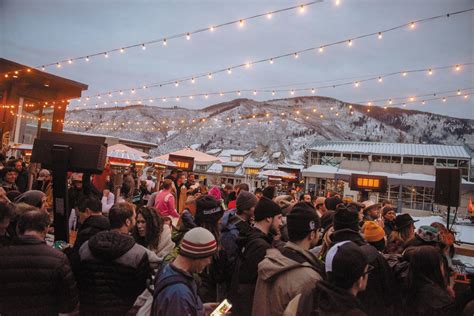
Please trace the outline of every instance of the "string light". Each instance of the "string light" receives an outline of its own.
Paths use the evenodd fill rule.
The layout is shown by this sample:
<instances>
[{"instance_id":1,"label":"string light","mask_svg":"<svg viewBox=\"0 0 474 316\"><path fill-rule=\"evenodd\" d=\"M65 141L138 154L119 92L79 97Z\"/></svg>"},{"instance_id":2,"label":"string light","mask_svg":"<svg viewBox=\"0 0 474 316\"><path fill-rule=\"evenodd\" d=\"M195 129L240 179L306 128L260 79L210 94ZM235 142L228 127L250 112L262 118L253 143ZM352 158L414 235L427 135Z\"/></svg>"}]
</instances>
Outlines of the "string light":
<instances>
[{"instance_id":1,"label":"string light","mask_svg":"<svg viewBox=\"0 0 474 316\"><path fill-rule=\"evenodd\" d=\"M72 64L73 62L70 58L68 61L69 64ZM17 72L16 71L16 73L17 73Z\"/></svg>"},{"instance_id":2,"label":"string light","mask_svg":"<svg viewBox=\"0 0 474 316\"><path fill-rule=\"evenodd\" d=\"M270 19L272 18L272 13L270 12L268 13L267 14L267 18Z\"/></svg>"},{"instance_id":3,"label":"string light","mask_svg":"<svg viewBox=\"0 0 474 316\"><path fill-rule=\"evenodd\" d=\"M382 32L379 32L378 35L378 39L382 39L383 37Z\"/></svg>"},{"instance_id":4,"label":"string light","mask_svg":"<svg viewBox=\"0 0 474 316\"><path fill-rule=\"evenodd\" d=\"M348 40L348 46L352 46L353 44L352 39Z\"/></svg>"},{"instance_id":5,"label":"string light","mask_svg":"<svg viewBox=\"0 0 474 316\"><path fill-rule=\"evenodd\" d=\"M293 54L295 59L297 59L299 57L298 53L294 52L296 53Z\"/></svg>"},{"instance_id":6,"label":"string light","mask_svg":"<svg viewBox=\"0 0 474 316\"><path fill-rule=\"evenodd\" d=\"M460 71L461 68L460 65L456 65L455 68L456 71Z\"/></svg>"},{"instance_id":7,"label":"string light","mask_svg":"<svg viewBox=\"0 0 474 316\"><path fill-rule=\"evenodd\" d=\"M429 69L428 71L428 75L432 75L433 73L432 69Z\"/></svg>"},{"instance_id":8,"label":"string light","mask_svg":"<svg viewBox=\"0 0 474 316\"><path fill-rule=\"evenodd\" d=\"M345 41L339 41L331 43L322 45L314 48L309 48L302 50L294 52L292 53L298 53L305 52L311 50L318 49L318 47L324 47L328 46L337 45L342 43ZM288 56L288 54L281 54L283 55L269 57L269 58L262 59L253 63L267 62L271 59L275 60L277 58L283 58ZM401 28L407 25L406 23L401 25L393 27L392 28L380 31L379 32L388 32L396 30ZM361 38L373 36L377 36L378 32L371 33L361 35L354 38ZM445 17L445 15L439 16L428 18L421 20L417 21L426 21L426 22L443 17ZM152 83L148 86L162 86L170 83L166 81L162 83ZM237 68L245 66L245 64L239 64L237 65L231 67L233 68ZM185 80L190 80L191 76L187 76L182 79ZM453 14L459 14L462 12L472 11L470 9L466 11L460 11ZM221 70L215 70L211 72L216 73L223 71ZM196 74L195 77L197 78L203 75ZM353 39L347 39L351 41L351 44L353 41Z\"/></svg>"},{"instance_id":9,"label":"string light","mask_svg":"<svg viewBox=\"0 0 474 316\"><path fill-rule=\"evenodd\" d=\"M146 45L144 44L141 45L142 49L142 50L146 50Z\"/></svg>"},{"instance_id":10,"label":"string light","mask_svg":"<svg viewBox=\"0 0 474 316\"><path fill-rule=\"evenodd\" d=\"M266 92L271 93L272 91L279 92L288 92L292 90L298 91L316 93L312 91L318 89L323 89L341 87L349 85L357 86L353 80L348 82L344 82L337 84L324 85L316 87L306 87L295 89L275 89L271 90L261 89L256 89L256 90L260 91L264 93ZM408 72L404 71L402 72L394 72L382 74L374 75L374 77L366 78L358 80L359 84L363 82L367 82L376 80L380 81L380 78L394 76ZM453 65L449 65L445 66L433 67L430 69L436 69L440 70L447 69L452 69ZM223 92L222 91L206 93L213 94L221 93L228 94L232 94L236 93L236 90L229 91ZM408 71L414 73L419 72L425 72L430 68L425 68L423 69L416 69L410 70ZM469 66L474 65L474 63L467 63L465 64L459 64ZM335 81L339 81L344 79L332 79L327 82ZM149 88L149 86L143 86L139 89ZM241 90L251 92L255 89L251 89L247 90ZM120 90L119 94L122 95L124 91ZM174 96L169 96L169 98L174 98ZM208 76L212 74L209 72ZM192 78L188 79L192 81ZM198 93L194 96L199 95ZM204 93L199 93L202 95ZM196 77L193 78L196 80Z\"/></svg>"},{"instance_id":11,"label":"string light","mask_svg":"<svg viewBox=\"0 0 474 316\"><path fill-rule=\"evenodd\" d=\"M300 13L304 13L305 11L305 6L304 5L300 5Z\"/></svg>"},{"instance_id":12,"label":"string light","mask_svg":"<svg viewBox=\"0 0 474 316\"><path fill-rule=\"evenodd\" d=\"M124 48L120 48L120 53L124 54L123 53L125 52Z\"/></svg>"},{"instance_id":13,"label":"string light","mask_svg":"<svg viewBox=\"0 0 474 316\"><path fill-rule=\"evenodd\" d=\"M239 21L239 26L242 27L244 26L244 20L242 19L240 20Z\"/></svg>"},{"instance_id":14,"label":"string light","mask_svg":"<svg viewBox=\"0 0 474 316\"><path fill-rule=\"evenodd\" d=\"M270 58L269 63L271 64L275 63L274 62L273 58Z\"/></svg>"},{"instance_id":15,"label":"string light","mask_svg":"<svg viewBox=\"0 0 474 316\"><path fill-rule=\"evenodd\" d=\"M208 79L212 79L212 74L210 72L208 75Z\"/></svg>"},{"instance_id":16,"label":"string light","mask_svg":"<svg viewBox=\"0 0 474 316\"><path fill-rule=\"evenodd\" d=\"M231 68L228 68L227 71L228 74L231 74L232 72Z\"/></svg>"},{"instance_id":17,"label":"string light","mask_svg":"<svg viewBox=\"0 0 474 316\"><path fill-rule=\"evenodd\" d=\"M104 55L105 58L108 58L109 56L107 52L105 52Z\"/></svg>"},{"instance_id":18,"label":"string light","mask_svg":"<svg viewBox=\"0 0 474 316\"><path fill-rule=\"evenodd\" d=\"M89 62L90 59L89 56L86 56L85 61L88 62ZM43 68L44 70L44 65Z\"/></svg>"},{"instance_id":19,"label":"string light","mask_svg":"<svg viewBox=\"0 0 474 316\"><path fill-rule=\"evenodd\" d=\"M190 33L187 33L186 36L186 40L190 40L191 38L191 37Z\"/></svg>"},{"instance_id":20,"label":"string light","mask_svg":"<svg viewBox=\"0 0 474 316\"><path fill-rule=\"evenodd\" d=\"M383 82L383 78L381 77L379 77L378 80L379 83Z\"/></svg>"},{"instance_id":21,"label":"string light","mask_svg":"<svg viewBox=\"0 0 474 316\"><path fill-rule=\"evenodd\" d=\"M163 46L167 46L167 40L165 37L162 41Z\"/></svg>"},{"instance_id":22,"label":"string light","mask_svg":"<svg viewBox=\"0 0 474 316\"><path fill-rule=\"evenodd\" d=\"M415 22L411 22L410 25L411 28L414 29L416 25L416 23Z\"/></svg>"}]
</instances>

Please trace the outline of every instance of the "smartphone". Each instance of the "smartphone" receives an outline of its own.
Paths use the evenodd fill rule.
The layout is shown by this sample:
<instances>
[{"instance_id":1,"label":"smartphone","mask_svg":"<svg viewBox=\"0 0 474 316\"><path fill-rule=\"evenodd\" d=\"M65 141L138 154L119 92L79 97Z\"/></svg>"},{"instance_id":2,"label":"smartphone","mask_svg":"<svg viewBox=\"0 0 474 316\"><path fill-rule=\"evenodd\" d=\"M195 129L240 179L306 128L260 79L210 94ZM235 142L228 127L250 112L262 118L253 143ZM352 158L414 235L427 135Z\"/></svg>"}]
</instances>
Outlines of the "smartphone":
<instances>
[{"instance_id":1,"label":"smartphone","mask_svg":"<svg viewBox=\"0 0 474 316\"><path fill-rule=\"evenodd\" d=\"M224 315L228 312L229 312L232 306L232 304L226 299L225 298L211 314L210 316L220 316Z\"/></svg>"}]
</instances>

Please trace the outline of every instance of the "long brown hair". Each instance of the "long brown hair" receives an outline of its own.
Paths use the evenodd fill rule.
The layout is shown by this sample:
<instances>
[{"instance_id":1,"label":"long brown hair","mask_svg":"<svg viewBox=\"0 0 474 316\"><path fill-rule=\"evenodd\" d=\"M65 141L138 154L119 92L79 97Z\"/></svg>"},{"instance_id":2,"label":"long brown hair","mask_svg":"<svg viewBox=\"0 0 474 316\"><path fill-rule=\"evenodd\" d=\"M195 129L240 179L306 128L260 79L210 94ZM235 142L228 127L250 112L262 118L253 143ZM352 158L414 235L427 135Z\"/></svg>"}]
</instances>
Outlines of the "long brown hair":
<instances>
[{"instance_id":1,"label":"long brown hair","mask_svg":"<svg viewBox=\"0 0 474 316\"><path fill-rule=\"evenodd\" d=\"M138 232L138 228L136 224L134 228L133 227L132 235L137 243L147 248L157 248L160 240L160 236L163 229L163 222L161 218L157 213L156 208L143 206L138 209L136 213L136 218L140 213L145 220L146 224L146 230L145 237L141 237Z\"/></svg>"}]
</instances>

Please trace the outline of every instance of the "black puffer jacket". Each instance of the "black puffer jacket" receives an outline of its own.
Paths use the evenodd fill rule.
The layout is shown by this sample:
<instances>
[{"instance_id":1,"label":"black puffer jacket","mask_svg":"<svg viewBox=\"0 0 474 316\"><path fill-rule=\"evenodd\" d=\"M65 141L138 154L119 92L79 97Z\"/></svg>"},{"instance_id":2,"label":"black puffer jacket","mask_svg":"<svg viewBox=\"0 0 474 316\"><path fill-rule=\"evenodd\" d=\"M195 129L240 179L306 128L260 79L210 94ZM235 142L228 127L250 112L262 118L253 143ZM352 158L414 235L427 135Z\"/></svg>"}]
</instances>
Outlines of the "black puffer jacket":
<instances>
[{"instance_id":1,"label":"black puffer jacket","mask_svg":"<svg viewBox=\"0 0 474 316\"><path fill-rule=\"evenodd\" d=\"M148 259L145 248L135 243L134 239L130 236L114 231L106 231L96 234L79 249L80 265L77 271L81 305L80 309L81 315L124 315L132 306L138 296L146 287L146 280L150 273Z\"/></svg>"},{"instance_id":2,"label":"black puffer jacket","mask_svg":"<svg viewBox=\"0 0 474 316\"><path fill-rule=\"evenodd\" d=\"M63 253L51 247L47 246L45 242L31 236L22 236L15 239L12 245L0 248L0 315L55 315L70 312L76 307L79 301L76 283L67 258Z\"/></svg>"},{"instance_id":3,"label":"black puffer jacket","mask_svg":"<svg viewBox=\"0 0 474 316\"><path fill-rule=\"evenodd\" d=\"M84 221L80 227L78 231L77 237L73 248L75 251L79 251L80 247L93 236L102 231L109 230L110 228L110 223L107 217L100 215L101 216L91 216Z\"/></svg>"},{"instance_id":4,"label":"black puffer jacket","mask_svg":"<svg viewBox=\"0 0 474 316\"><path fill-rule=\"evenodd\" d=\"M272 237L263 233L262 231L256 228L249 231L242 231L237 240L239 248L240 254L237 260L232 280L231 291L231 301L233 302L232 315L251 315L254 295L258 274L258 265L265 257L267 249L272 248Z\"/></svg>"},{"instance_id":5,"label":"black puffer jacket","mask_svg":"<svg viewBox=\"0 0 474 316\"><path fill-rule=\"evenodd\" d=\"M333 244L347 240L352 241L357 244L367 257L370 265L374 266L374 270L369 273L367 286L366 290L358 294L358 298L365 308L365 312L370 316L372 315L376 316L381 315L389 316L394 314L394 298L399 295L396 290L394 277L392 271L389 266L383 255L377 251L374 247L366 243L361 234L350 229L342 229L334 232L330 238Z\"/></svg>"},{"instance_id":6,"label":"black puffer jacket","mask_svg":"<svg viewBox=\"0 0 474 316\"><path fill-rule=\"evenodd\" d=\"M332 316L365 316L366 314L362 311L362 307L359 301L348 291L337 287L325 281L316 282L315 288L311 293L313 302L312 305L314 309L305 313L305 315Z\"/></svg>"}]
</instances>

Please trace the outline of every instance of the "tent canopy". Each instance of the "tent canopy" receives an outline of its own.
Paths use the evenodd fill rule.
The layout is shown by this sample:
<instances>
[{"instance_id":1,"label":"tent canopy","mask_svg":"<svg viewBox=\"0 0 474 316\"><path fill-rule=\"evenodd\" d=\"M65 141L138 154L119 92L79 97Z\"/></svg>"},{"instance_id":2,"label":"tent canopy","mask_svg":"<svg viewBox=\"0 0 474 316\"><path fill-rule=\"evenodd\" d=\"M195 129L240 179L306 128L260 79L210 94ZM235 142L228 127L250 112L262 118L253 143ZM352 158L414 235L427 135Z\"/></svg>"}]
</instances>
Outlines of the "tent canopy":
<instances>
[{"instance_id":1,"label":"tent canopy","mask_svg":"<svg viewBox=\"0 0 474 316\"><path fill-rule=\"evenodd\" d=\"M149 155L141 151L123 144L117 144L110 146L107 150L108 154L113 151L129 153L130 154L136 155L142 157L148 157Z\"/></svg>"},{"instance_id":2,"label":"tent canopy","mask_svg":"<svg viewBox=\"0 0 474 316\"><path fill-rule=\"evenodd\" d=\"M214 162L220 162L220 158L198 151L194 150L190 148L184 148L184 149L173 152L157 157L156 158L167 160L169 160L169 155L175 155L188 157L192 157L196 163L204 163L206 164Z\"/></svg>"}]
</instances>

